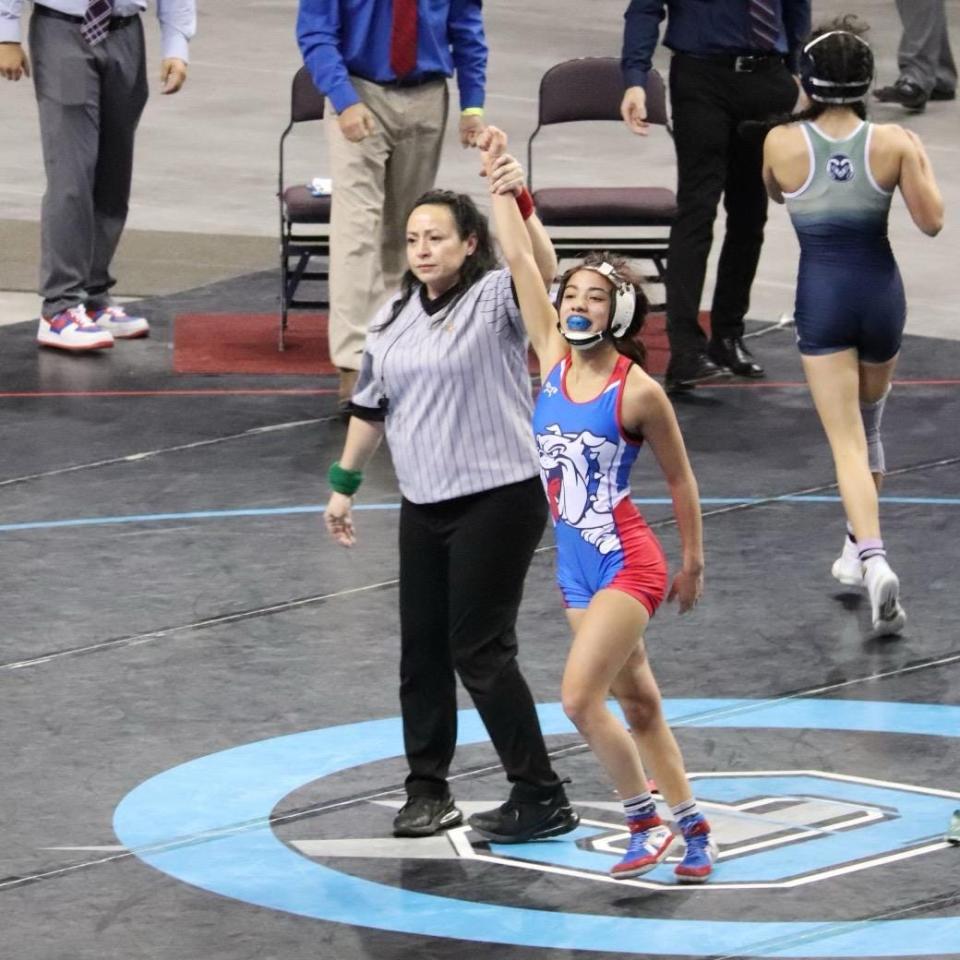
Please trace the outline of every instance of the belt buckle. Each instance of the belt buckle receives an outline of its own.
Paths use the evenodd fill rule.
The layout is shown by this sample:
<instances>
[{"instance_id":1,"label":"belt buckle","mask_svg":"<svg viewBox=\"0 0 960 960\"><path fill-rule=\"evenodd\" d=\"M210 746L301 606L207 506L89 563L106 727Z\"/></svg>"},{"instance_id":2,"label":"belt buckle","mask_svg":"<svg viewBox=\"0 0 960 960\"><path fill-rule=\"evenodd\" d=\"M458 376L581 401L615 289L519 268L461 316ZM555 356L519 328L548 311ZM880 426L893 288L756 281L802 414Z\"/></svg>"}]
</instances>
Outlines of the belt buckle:
<instances>
[{"instance_id":1,"label":"belt buckle","mask_svg":"<svg viewBox=\"0 0 960 960\"><path fill-rule=\"evenodd\" d=\"M757 58L751 55L744 55L735 57L734 64L734 71L740 73L751 73L755 70Z\"/></svg>"}]
</instances>

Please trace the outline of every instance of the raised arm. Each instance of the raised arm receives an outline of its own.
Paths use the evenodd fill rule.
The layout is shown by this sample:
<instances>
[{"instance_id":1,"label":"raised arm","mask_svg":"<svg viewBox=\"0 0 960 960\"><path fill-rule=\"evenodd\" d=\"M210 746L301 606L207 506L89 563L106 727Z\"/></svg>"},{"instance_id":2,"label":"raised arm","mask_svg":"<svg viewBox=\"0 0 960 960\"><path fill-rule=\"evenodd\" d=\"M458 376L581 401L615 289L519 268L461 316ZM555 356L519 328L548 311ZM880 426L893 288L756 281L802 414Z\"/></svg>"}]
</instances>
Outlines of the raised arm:
<instances>
[{"instance_id":1,"label":"raised arm","mask_svg":"<svg viewBox=\"0 0 960 960\"><path fill-rule=\"evenodd\" d=\"M694 607L702 592L704 563L702 536L702 522L698 486L690 464L674 410L661 386L639 368L632 367L625 388L622 412L624 426L633 434L642 435L654 453L669 489L682 546L682 564L672 583L668 599L678 601L680 614Z\"/></svg>"},{"instance_id":2,"label":"raised arm","mask_svg":"<svg viewBox=\"0 0 960 960\"><path fill-rule=\"evenodd\" d=\"M510 269L526 331L540 364L543 376L566 354L566 346L557 329L557 314L545 287L556 273L556 258L549 238L538 219L532 227L528 226L535 214L524 221L516 198L512 192L491 192L492 212L498 240L505 260ZM497 179L491 175L505 141L504 134L489 126L480 137L480 142L484 174L491 179L491 191Z\"/></svg>"},{"instance_id":3,"label":"raised arm","mask_svg":"<svg viewBox=\"0 0 960 960\"><path fill-rule=\"evenodd\" d=\"M929 236L936 236L944 226L944 203L927 154L919 138L912 131L900 128L902 148L900 169L899 186L909 213L920 230Z\"/></svg>"},{"instance_id":4,"label":"raised arm","mask_svg":"<svg viewBox=\"0 0 960 960\"><path fill-rule=\"evenodd\" d=\"M482 144L491 146L489 169L486 173L489 180L491 192L495 194L511 194L516 198L526 190L525 176L521 163L508 153L495 153L501 143L505 146L505 139L498 136L497 128L491 128L491 134L482 138ZM533 254L545 286L549 287L557 275L558 263L553 243L533 208L523 221L531 242Z\"/></svg>"}]
</instances>

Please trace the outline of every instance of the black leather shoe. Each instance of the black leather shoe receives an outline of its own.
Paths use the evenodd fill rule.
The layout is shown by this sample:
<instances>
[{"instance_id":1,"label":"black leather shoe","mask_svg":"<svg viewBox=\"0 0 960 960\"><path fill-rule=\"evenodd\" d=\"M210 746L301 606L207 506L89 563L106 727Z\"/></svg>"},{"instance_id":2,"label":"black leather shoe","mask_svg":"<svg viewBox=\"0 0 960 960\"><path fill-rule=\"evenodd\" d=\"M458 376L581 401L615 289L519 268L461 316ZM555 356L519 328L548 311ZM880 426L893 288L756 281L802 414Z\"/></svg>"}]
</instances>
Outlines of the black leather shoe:
<instances>
[{"instance_id":1,"label":"black leather shoe","mask_svg":"<svg viewBox=\"0 0 960 960\"><path fill-rule=\"evenodd\" d=\"M952 101L956 99L956 92L954 89L934 88L931 92L928 99L931 101Z\"/></svg>"},{"instance_id":2,"label":"black leather shoe","mask_svg":"<svg viewBox=\"0 0 960 960\"><path fill-rule=\"evenodd\" d=\"M730 370L714 362L704 352L696 351L691 353L672 356L665 373L665 388L668 393L682 393L690 391L698 384L728 378L731 374Z\"/></svg>"},{"instance_id":3,"label":"black leather shoe","mask_svg":"<svg viewBox=\"0 0 960 960\"><path fill-rule=\"evenodd\" d=\"M730 337L717 340L711 340L708 347L708 356L718 365L728 368L734 375L754 379L764 378L765 373L763 367L755 361L749 350L745 347L741 338L737 337Z\"/></svg>"},{"instance_id":4,"label":"black leather shoe","mask_svg":"<svg viewBox=\"0 0 960 960\"><path fill-rule=\"evenodd\" d=\"M410 796L393 821L393 834L397 837L425 837L461 823L463 818L462 812L455 806L451 796L447 795L442 797L420 796Z\"/></svg>"},{"instance_id":5,"label":"black leather shoe","mask_svg":"<svg viewBox=\"0 0 960 960\"><path fill-rule=\"evenodd\" d=\"M920 87L911 81L901 78L892 85L881 88L874 91L874 96L880 103L896 103L912 111L921 112L925 109L926 103L929 98L927 93Z\"/></svg>"}]
</instances>

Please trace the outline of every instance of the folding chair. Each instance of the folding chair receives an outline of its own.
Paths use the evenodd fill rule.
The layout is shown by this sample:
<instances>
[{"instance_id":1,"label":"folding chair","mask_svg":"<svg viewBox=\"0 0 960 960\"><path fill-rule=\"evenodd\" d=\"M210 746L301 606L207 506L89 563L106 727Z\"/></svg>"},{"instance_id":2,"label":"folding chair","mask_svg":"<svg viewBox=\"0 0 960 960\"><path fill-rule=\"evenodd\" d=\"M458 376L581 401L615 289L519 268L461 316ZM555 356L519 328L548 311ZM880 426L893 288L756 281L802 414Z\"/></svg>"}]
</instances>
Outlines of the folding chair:
<instances>
[{"instance_id":1,"label":"folding chair","mask_svg":"<svg viewBox=\"0 0 960 960\"><path fill-rule=\"evenodd\" d=\"M328 195L314 197L308 185L284 186L285 141L296 123L323 119L324 112L324 97L316 88L306 67L301 67L294 76L291 89L291 106L290 121L279 140L279 174L278 191L280 218L281 256L281 318L277 348L283 351L289 308L316 309L329 305L325 300L295 299L300 282L328 280L328 268L310 269L313 257L329 258L329 228L332 198ZM291 270L291 260L296 260Z\"/></svg>"},{"instance_id":2,"label":"folding chair","mask_svg":"<svg viewBox=\"0 0 960 960\"><path fill-rule=\"evenodd\" d=\"M665 281L670 228L676 213L676 195L671 189L652 186L595 187L579 186L533 189L533 142L544 126L577 121L612 121L622 124L620 106L624 90L620 61L614 58L579 58L555 65L544 74L540 82L538 126L529 138L527 152L527 177L539 216L551 236L559 258L576 256L586 248L603 249L633 258L652 262L655 272L643 279L661 283ZM656 70L650 72L646 87L647 121L670 130L666 108L664 83ZM599 228L609 231L601 235L585 235L584 228ZM642 163L624 155L624 165L628 167ZM643 148L642 140L636 137L637 146Z\"/></svg>"}]
</instances>

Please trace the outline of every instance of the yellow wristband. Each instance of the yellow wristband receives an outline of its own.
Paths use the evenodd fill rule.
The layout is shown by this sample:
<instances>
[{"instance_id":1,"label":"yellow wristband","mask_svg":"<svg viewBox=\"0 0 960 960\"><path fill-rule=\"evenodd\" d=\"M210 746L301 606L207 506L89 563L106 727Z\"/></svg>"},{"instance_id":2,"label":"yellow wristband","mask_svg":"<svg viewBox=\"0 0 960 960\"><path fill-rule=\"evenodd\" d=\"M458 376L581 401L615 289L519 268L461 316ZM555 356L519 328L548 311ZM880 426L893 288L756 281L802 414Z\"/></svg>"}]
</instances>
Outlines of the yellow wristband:
<instances>
[{"instance_id":1,"label":"yellow wristband","mask_svg":"<svg viewBox=\"0 0 960 960\"><path fill-rule=\"evenodd\" d=\"M483 116L484 112L484 107L468 107L461 110L461 116Z\"/></svg>"}]
</instances>

